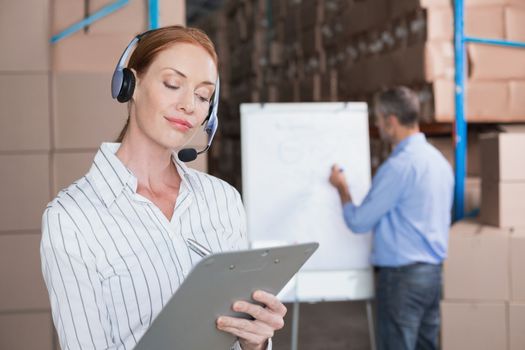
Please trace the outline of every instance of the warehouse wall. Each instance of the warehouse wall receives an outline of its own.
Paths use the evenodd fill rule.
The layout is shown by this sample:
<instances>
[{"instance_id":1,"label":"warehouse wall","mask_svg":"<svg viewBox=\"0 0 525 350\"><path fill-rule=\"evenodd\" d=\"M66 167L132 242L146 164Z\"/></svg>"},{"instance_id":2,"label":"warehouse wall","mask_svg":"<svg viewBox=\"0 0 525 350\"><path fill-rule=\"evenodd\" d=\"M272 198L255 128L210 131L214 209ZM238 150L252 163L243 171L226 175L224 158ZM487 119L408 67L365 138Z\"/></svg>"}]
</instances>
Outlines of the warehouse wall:
<instances>
[{"instance_id":1,"label":"warehouse wall","mask_svg":"<svg viewBox=\"0 0 525 350\"><path fill-rule=\"evenodd\" d=\"M84 0L0 0L0 156L0 282L0 349L22 350L31 349L45 350L58 348L54 334L47 291L42 278L39 253L41 216L46 204L58 191L86 173L100 142L114 140L125 122L127 107L112 100L110 94L111 75L117 60L133 36L147 28L146 1L132 1L124 9L92 25L87 32L79 32L53 45L49 43L50 37L84 17ZM160 24L185 24L185 1L160 0L161 15ZM94 11L113 1L107 0L91 0L89 10ZM192 166L206 170L206 159L202 158ZM203 137L194 143L202 144Z\"/></svg>"}]
</instances>

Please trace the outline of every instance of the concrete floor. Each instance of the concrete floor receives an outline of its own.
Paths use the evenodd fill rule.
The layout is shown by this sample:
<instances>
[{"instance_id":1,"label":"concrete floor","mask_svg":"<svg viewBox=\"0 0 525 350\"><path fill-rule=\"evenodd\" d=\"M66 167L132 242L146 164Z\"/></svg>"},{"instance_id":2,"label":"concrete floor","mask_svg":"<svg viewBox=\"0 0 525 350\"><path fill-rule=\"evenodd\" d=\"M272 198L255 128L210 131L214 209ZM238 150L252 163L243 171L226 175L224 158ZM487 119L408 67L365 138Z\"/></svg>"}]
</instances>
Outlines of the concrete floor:
<instances>
[{"instance_id":1,"label":"concrete floor","mask_svg":"<svg viewBox=\"0 0 525 350\"><path fill-rule=\"evenodd\" d=\"M324 302L313 304L301 303L299 310L299 335L298 350L370 350L370 345L368 325L366 315L366 302ZM288 312L285 318L285 327L281 330L277 332L273 339L274 343L273 350L291 350L291 332L292 326L293 304L286 304Z\"/></svg>"}]
</instances>

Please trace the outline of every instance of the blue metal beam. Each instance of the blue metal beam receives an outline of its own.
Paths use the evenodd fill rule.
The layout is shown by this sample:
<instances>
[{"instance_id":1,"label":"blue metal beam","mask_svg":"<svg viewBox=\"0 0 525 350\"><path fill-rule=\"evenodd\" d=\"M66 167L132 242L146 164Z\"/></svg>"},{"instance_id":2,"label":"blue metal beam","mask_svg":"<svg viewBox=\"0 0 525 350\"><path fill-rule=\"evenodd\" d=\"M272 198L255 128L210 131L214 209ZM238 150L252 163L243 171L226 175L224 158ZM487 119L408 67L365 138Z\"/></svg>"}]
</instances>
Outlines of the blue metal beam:
<instances>
[{"instance_id":1,"label":"blue metal beam","mask_svg":"<svg viewBox=\"0 0 525 350\"><path fill-rule=\"evenodd\" d=\"M455 173L454 208L454 220L460 220L465 217L464 206L465 184L467 157L467 134L466 111L465 101L466 95L466 75L467 67L465 49L466 43L470 43L501 46L519 48L525 48L525 43L505 40L480 38L465 36L464 29L464 0L456 0L454 3L454 33L455 55L455 106L456 110L455 123Z\"/></svg>"},{"instance_id":2,"label":"blue metal beam","mask_svg":"<svg viewBox=\"0 0 525 350\"><path fill-rule=\"evenodd\" d=\"M512 41L493 39L489 39L470 37L466 36L468 37L464 37L464 41L468 43L472 43L502 46L520 48L525 48L525 43Z\"/></svg>"},{"instance_id":3,"label":"blue metal beam","mask_svg":"<svg viewBox=\"0 0 525 350\"><path fill-rule=\"evenodd\" d=\"M87 26L108 15L118 10L128 4L129 0L118 0L113 3L104 7L90 16L72 25L61 32L53 36L50 41L53 44L71 35Z\"/></svg>"},{"instance_id":4,"label":"blue metal beam","mask_svg":"<svg viewBox=\"0 0 525 350\"><path fill-rule=\"evenodd\" d=\"M149 29L155 29L159 28L159 5L158 0L149 0Z\"/></svg>"},{"instance_id":5,"label":"blue metal beam","mask_svg":"<svg viewBox=\"0 0 525 350\"><path fill-rule=\"evenodd\" d=\"M464 0L456 0L454 5L455 17L454 35L455 51L455 107L456 111L455 126L455 179L454 202L454 220L460 220L464 218L464 200L465 188L467 136L465 97L466 93L465 88L466 56L465 55L464 24Z\"/></svg>"}]
</instances>

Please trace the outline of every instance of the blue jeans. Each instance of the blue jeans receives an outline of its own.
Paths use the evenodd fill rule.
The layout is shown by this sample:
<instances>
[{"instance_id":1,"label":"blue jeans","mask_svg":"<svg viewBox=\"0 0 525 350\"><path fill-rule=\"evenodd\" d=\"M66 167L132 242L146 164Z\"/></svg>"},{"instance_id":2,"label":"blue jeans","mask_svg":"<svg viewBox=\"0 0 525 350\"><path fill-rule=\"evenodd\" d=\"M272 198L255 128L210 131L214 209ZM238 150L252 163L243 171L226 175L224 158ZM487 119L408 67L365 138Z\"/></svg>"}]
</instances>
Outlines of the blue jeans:
<instances>
[{"instance_id":1,"label":"blue jeans","mask_svg":"<svg viewBox=\"0 0 525 350\"><path fill-rule=\"evenodd\" d=\"M441 265L418 263L406 266L394 268L379 268L376 290L377 306L377 350L416 350L438 349L438 340L440 325L440 311L439 307L441 298L442 270Z\"/></svg>"}]
</instances>

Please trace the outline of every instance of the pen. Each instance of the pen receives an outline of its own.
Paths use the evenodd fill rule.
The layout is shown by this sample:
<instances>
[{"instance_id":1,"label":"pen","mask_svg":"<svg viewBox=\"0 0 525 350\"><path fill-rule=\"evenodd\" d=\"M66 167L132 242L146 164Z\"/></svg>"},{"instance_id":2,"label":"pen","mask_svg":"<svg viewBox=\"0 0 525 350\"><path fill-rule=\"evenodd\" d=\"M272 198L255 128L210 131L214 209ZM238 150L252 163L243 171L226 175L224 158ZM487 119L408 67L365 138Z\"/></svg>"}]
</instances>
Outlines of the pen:
<instances>
[{"instance_id":1,"label":"pen","mask_svg":"<svg viewBox=\"0 0 525 350\"><path fill-rule=\"evenodd\" d=\"M195 240L187 238L186 241L188 244L189 248L197 254L202 257L212 254L212 252L208 249L197 242Z\"/></svg>"}]
</instances>

